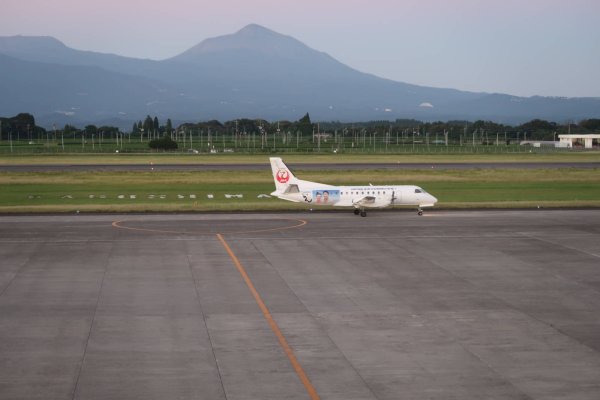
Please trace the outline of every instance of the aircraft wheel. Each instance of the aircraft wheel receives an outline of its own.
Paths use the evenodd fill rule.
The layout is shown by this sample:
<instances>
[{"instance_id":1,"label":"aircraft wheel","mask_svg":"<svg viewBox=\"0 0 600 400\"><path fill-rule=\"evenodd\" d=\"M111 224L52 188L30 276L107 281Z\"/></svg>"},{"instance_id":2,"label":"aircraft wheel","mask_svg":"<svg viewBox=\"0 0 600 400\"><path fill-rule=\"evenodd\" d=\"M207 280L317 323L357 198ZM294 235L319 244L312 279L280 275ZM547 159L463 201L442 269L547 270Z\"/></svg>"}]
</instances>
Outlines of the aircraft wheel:
<instances>
[{"instance_id":1,"label":"aircraft wheel","mask_svg":"<svg viewBox=\"0 0 600 400\"><path fill-rule=\"evenodd\" d=\"M355 215L359 215L360 211L359 209L354 209L354 213Z\"/></svg>"},{"instance_id":2,"label":"aircraft wheel","mask_svg":"<svg viewBox=\"0 0 600 400\"><path fill-rule=\"evenodd\" d=\"M364 211L364 210L360 212L361 217L366 217L367 214L366 211Z\"/></svg>"},{"instance_id":3,"label":"aircraft wheel","mask_svg":"<svg viewBox=\"0 0 600 400\"><path fill-rule=\"evenodd\" d=\"M423 211L421 210L419 210L418 213L419 216L422 216L423 215Z\"/></svg>"}]
</instances>

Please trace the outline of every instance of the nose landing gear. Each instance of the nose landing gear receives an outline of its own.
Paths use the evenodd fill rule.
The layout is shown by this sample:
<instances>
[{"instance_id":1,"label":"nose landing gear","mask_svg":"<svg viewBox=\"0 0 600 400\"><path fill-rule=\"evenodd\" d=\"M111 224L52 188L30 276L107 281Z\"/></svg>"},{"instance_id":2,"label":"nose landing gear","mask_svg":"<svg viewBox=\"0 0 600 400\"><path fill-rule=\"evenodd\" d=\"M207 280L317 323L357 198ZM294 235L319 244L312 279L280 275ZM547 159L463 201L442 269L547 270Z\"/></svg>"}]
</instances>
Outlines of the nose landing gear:
<instances>
[{"instance_id":1,"label":"nose landing gear","mask_svg":"<svg viewBox=\"0 0 600 400\"><path fill-rule=\"evenodd\" d=\"M423 210L419 207L417 211L418 216L422 216L423 214Z\"/></svg>"}]
</instances>

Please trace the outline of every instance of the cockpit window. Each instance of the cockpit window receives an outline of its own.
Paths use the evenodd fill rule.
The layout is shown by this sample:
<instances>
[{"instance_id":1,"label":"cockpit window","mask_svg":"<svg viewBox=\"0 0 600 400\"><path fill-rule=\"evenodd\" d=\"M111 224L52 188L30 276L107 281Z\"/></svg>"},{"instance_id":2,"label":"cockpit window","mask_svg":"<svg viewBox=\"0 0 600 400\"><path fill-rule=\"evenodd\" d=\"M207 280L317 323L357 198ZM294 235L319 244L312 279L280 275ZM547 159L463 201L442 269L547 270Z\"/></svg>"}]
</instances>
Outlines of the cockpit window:
<instances>
[{"instance_id":1,"label":"cockpit window","mask_svg":"<svg viewBox=\"0 0 600 400\"><path fill-rule=\"evenodd\" d=\"M415 189L415 193L421 193L424 192L420 189Z\"/></svg>"}]
</instances>

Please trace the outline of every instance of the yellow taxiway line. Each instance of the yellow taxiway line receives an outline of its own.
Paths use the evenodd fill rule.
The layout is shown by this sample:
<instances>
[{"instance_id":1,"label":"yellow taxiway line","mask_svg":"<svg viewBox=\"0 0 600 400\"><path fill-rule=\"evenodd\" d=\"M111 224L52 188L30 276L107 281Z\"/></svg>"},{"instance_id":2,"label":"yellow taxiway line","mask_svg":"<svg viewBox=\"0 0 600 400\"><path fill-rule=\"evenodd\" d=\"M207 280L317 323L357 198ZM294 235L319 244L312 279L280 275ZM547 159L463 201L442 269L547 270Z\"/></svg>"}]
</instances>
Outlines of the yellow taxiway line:
<instances>
[{"instance_id":1,"label":"yellow taxiway line","mask_svg":"<svg viewBox=\"0 0 600 400\"><path fill-rule=\"evenodd\" d=\"M243 266L224 238L221 234L216 234L217 237L229 255L242 277L262 312L264 317L275 334L281 346L309 395L311 400L319 400L320 398L296 357L294 353L271 314L251 280Z\"/></svg>"}]
</instances>

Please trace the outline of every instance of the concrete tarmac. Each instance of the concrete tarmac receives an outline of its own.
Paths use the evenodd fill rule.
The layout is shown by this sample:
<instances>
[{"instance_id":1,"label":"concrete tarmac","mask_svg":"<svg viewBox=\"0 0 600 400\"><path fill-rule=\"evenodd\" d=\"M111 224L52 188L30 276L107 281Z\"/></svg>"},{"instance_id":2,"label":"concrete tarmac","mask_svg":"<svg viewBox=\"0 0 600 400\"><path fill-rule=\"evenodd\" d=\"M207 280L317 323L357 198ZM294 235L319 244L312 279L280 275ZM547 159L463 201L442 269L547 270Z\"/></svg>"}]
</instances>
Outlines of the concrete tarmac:
<instances>
[{"instance_id":1,"label":"concrete tarmac","mask_svg":"<svg viewBox=\"0 0 600 400\"><path fill-rule=\"evenodd\" d=\"M413 211L370 212L366 219L346 213L7 216L0 219L0 399L228 399L600 399L600 210L526 211L431 211L419 218Z\"/></svg>"}]
</instances>

